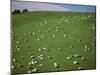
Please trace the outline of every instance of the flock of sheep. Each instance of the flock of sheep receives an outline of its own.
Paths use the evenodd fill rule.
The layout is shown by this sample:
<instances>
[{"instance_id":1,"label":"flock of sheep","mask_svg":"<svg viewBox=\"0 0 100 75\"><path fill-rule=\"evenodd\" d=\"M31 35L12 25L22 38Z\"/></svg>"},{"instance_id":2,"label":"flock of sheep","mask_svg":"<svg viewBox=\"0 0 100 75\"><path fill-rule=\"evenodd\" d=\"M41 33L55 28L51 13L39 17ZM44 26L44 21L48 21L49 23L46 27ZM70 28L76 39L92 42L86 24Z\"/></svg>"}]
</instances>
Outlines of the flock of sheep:
<instances>
[{"instance_id":1,"label":"flock of sheep","mask_svg":"<svg viewBox=\"0 0 100 75\"><path fill-rule=\"evenodd\" d=\"M39 67L43 66L43 64L38 62L36 59L36 57L34 57L34 53L33 55L30 51L28 54L30 55L31 60L28 64L28 67L27 68L32 70L27 71L27 73L29 73L38 72L39 68L34 68L36 67L32 68L32 65L37 65L38 63ZM20 39L17 41L16 42L16 46L15 46L17 51L19 51L20 53L21 48L17 45L21 45L20 44L21 41L25 41L26 44L28 40L27 38L25 39L22 38L28 36L30 37L30 35L34 36L38 33L34 32L29 32L27 33L22 34L25 35L18 38ZM83 56L80 55L82 54L74 54L76 55L67 56L65 59L70 61L71 59L76 58L80 58L82 62L83 61L88 60ZM87 19L91 16L79 17L81 16L74 16L73 19L78 20L82 20ZM62 17L60 22L59 20L58 23L59 24L61 24L61 21L65 21L68 25L69 24L72 22L67 19L65 18L67 17ZM54 62L53 64L52 62L52 67L53 67L57 70L59 67L60 69L60 64L56 62ZM36 38L37 41L41 41L43 39L47 39L48 37L44 35L40 35L40 37ZM40 52L43 51L48 52L49 48L44 47L42 48L38 48L39 53ZM43 56L43 54L39 54L41 55L37 56L37 60L38 59L42 61L45 60ZM45 19L45 22L41 23L39 24L41 25L36 25L36 27L43 26L48 24L48 23ZM89 45L85 45L84 47L84 51L87 52L89 52L87 51L91 49L87 46ZM72 63L72 65L76 65L81 64L76 60L75 59ZM55 28L55 32L60 32L60 30L58 29L60 29L57 25ZM54 57L50 56L47 55L48 60L52 60L53 58ZM12 38L13 41L16 37L17 36L13 34L15 33L13 31L12 34L13 35L15 36L11 36L13 37ZM62 36L65 38L69 36L68 35L64 33ZM54 34L53 33L52 38L60 37L58 36L56 36L56 34ZM59 51L63 51L63 49L59 47L58 48L57 50ZM52 30L51 26L49 29L48 27L48 32L51 32ZM12 61L13 63L16 62L16 58L13 58ZM15 69L17 67L13 65L12 64L12 69ZM82 69L83 69L80 65L77 69L81 70ZM23 65L21 64L17 65L20 67L23 67ZM95 29L95 26L92 26L92 29ZM39 33L42 33L42 30L39 30ZM73 48L73 45L70 45L70 48ZM23 58L25 58L25 56L20 56ZM82 39L79 39L79 41L82 41ZM93 46L95 45L94 43ZM69 15L68 17L70 17Z\"/></svg>"}]
</instances>

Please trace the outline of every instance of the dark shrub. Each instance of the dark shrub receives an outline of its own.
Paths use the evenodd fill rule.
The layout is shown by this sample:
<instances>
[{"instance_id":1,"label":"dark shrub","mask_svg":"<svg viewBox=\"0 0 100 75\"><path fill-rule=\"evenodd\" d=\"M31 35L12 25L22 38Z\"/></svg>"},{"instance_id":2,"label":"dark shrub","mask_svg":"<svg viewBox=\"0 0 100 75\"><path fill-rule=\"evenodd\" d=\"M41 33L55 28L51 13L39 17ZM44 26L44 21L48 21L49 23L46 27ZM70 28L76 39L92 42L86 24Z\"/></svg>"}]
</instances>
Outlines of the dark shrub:
<instances>
[{"instance_id":1,"label":"dark shrub","mask_svg":"<svg viewBox=\"0 0 100 75\"><path fill-rule=\"evenodd\" d=\"M22 12L23 13L28 12L28 10L27 9L23 9Z\"/></svg>"},{"instance_id":2,"label":"dark shrub","mask_svg":"<svg viewBox=\"0 0 100 75\"><path fill-rule=\"evenodd\" d=\"M20 10L16 9L11 13L14 14L20 14L22 12Z\"/></svg>"}]
</instances>

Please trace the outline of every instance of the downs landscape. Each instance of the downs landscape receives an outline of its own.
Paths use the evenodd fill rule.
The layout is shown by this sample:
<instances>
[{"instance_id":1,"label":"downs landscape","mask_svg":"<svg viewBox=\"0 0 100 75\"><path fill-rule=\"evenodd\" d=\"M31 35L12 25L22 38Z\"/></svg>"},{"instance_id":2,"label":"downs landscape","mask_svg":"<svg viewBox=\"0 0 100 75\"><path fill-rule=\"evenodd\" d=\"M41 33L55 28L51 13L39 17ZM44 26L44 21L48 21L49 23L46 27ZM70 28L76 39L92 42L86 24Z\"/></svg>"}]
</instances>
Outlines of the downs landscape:
<instances>
[{"instance_id":1,"label":"downs landscape","mask_svg":"<svg viewBox=\"0 0 100 75\"><path fill-rule=\"evenodd\" d=\"M70 12L50 11L30 11L32 12L28 12L17 14L12 15L12 32L11 30L12 37L11 35L12 43L12 66L11 64L12 73L15 74L35 73L47 72L66 71L76 70L80 70L95 69L96 67L96 17L95 13L74 12Z\"/></svg>"}]
</instances>

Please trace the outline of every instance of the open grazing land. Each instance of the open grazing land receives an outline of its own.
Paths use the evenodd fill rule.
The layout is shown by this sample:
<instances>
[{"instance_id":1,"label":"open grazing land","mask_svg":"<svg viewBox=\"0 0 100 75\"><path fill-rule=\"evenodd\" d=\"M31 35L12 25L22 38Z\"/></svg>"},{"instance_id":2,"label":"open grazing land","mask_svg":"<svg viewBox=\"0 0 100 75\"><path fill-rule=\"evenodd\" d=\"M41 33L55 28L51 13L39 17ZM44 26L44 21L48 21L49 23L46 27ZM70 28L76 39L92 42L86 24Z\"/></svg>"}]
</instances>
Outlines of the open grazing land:
<instances>
[{"instance_id":1,"label":"open grazing land","mask_svg":"<svg viewBox=\"0 0 100 75\"><path fill-rule=\"evenodd\" d=\"M12 43L12 64L11 66L13 75L14 74L35 73L48 72L63 71L78 70L95 69L96 67L96 17L95 13L91 13L73 12L56 12L50 11L35 11L31 12L27 12L19 14L16 14L12 15L12 32L11 30L12 37L11 35Z\"/></svg>"}]
</instances>

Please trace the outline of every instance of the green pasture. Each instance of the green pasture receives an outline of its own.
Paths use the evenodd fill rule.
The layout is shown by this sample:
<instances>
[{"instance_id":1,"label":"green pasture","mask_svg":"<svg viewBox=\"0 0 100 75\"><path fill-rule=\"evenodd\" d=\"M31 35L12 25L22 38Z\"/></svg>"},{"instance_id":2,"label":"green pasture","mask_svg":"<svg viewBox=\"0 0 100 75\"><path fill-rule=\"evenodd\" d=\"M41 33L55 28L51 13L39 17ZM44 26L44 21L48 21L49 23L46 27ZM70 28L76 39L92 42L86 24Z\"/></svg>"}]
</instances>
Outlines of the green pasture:
<instances>
[{"instance_id":1,"label":"green pasture","mask_svg":"<svg viewBox=\"0 0 100 75\"><path fill-rule=\"evenodd\" d=\"M95 16L96 17L95 13L91 13L73 12L58 12L42 11L39 11L35 12L29 12L18 14L12 15L12 32L11 30L12 37L11 35L12 41L12 64L11 69L12 67L12 73L15 74L34 73L48 72L63 71L80 70L95 69L96 67L96 20ZM55 64L56 62L56 66Z\"/></svg>"}]
</instances>

